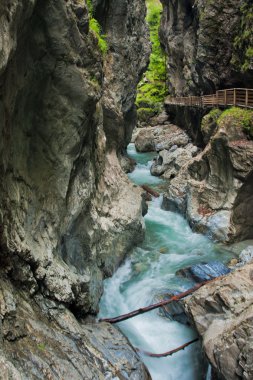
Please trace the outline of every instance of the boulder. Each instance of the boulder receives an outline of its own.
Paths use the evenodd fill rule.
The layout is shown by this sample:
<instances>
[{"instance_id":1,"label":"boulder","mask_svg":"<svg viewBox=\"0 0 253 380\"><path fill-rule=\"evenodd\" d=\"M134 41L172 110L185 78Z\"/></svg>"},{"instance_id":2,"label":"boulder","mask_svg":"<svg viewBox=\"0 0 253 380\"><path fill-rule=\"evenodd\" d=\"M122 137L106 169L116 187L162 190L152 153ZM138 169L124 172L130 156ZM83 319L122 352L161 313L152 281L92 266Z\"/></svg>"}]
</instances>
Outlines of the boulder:
<instances>
[{"instance_id":1,"label":"boulder","mask_svg":"<svg viewBox=\"0 0 253 380\"><path fill-rule=\"evenodd\" d=\"M185 311L184 306L184 301L182 300L178 300L180 301L170 303L170 304L162 306L159 310L159 314L163 317L168 319L173 320L185 325L189 325L192 323L191 322ZM178 291L169 291L165 293L160 295L155 298L155 302L160 302L164 300L168 300L179 293Z\"/></svg>"},{"instance_id":2,"label":"boulder","mask_svg":"<svg viewBox=\"0 0 253 380\"><path fill-rule=\"evenodd\" d=\"M230 269L222 263L218 261L212 261L212 262L193 265L193 266L178 270L176 274L187 278L199 283L202 282L207 281L211 279L225 275L229 273L230 273Z\"/></svg>"},{"instance_id":3,"label":"boulder","mask_svg":"<svg viewBox=\"0 0 253 380\"><path fill-rule=\"evenodd\" d=\"M203 347L208 359L216 373L218 378L226 380L236 380L241 379L248 380L253 378L253 319L253 264L250 263L221 278L211 282L200 289L185 300L185 305L186 311L194 323L198 332L202 338L203 342Z\"/></svg>"},{"instance_id":4,"label":"boulder","mask_svg":"<svg viewBox=\"0 0 253 380\"><path fill-rule=\"evenodd\" d=\"M197 147L190 143L183 148L180 148L176 145L174 145L168 150L165 149L159 152L159 155L154 160L150 170L152 175L158 176L162 175L166 179L170 179L175 177L183 166L187 164L199 150Z\"/></svg>"},{"instance_id":5,"label":"boulder","mask_svg":"<svg viewBox=\"0 0 253 380\"><path fill-rule=\"evenodd\" d=\"M169 150L173 145L182 146L187 145L189 141L189 137L183 130L176 126L172 124L163 125L145 128L141 128L135 140L135 144L137 151L141 152L156 151L160 151L165 149Z\"/></svg>"},{"instance_id":6,"label":"boulder","mask_svg":"<svg viewBox=\"0 0 253 380\"><path fill-rule=\"evenodd\" d=\"M253 259L253 246L249 246L243 250L240 254L239 257L239 261L236 266L240 267L252 261Z\"/></svg>"}]
</instances>

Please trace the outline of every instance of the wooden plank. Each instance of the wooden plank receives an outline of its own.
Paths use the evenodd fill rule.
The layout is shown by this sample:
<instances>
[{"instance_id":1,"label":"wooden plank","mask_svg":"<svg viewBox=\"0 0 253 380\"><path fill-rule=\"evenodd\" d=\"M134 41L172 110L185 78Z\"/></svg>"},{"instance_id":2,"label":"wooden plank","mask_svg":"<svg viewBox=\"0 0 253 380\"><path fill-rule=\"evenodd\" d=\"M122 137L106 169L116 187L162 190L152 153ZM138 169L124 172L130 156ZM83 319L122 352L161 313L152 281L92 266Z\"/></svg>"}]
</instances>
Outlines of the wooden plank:
<instances>
[{"instance_id":1,"label":"wooden plank","mask_svg":"<svg viewBox=\"0 0 253 380\"><path fill-rule=\"evenodd\" d=\"M214 94L201 96L177 97L173 98L169 96L165 101L166 104L172 104L186 106L195 106L199 107L202 106L206 107L227 106L233 106L231 105L242 107L253 108L253 89L234 88L234 89L219 90Z\"/></svg>"}]
</instances>

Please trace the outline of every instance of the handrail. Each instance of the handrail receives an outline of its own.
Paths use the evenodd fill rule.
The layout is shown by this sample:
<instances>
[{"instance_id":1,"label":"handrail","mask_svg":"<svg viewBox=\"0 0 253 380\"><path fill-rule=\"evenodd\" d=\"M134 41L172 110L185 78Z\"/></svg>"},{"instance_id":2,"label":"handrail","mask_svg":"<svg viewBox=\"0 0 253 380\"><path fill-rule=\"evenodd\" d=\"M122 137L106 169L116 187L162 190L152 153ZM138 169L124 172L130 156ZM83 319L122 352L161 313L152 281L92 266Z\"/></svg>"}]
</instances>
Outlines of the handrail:
<instances>
[{"instance_id":1,"label":"handrail","mask_svg":"<svg viewBox=\"0 0 253 380\"><path fill-rule=\"evenodd\" d=\"M253 89L239 88L235 88L231 89L219 90L214 94L201 96L175 97L167 97L164 104L169 104L186 106L195 107L195 106L200 107L210 107L210 108L222 106L235 106L253 109Z\"/></svg>"}]
</instances>

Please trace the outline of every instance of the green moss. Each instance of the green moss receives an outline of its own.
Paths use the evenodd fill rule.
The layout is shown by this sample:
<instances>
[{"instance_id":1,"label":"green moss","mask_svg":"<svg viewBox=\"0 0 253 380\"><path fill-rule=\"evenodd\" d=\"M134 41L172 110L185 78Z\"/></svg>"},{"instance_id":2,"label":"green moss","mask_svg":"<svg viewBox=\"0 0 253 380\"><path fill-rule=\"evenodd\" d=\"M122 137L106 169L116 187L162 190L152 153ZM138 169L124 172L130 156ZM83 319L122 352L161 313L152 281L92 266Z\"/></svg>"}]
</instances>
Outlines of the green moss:
<instances>
[{"instance_id":1,"label":"green moss","mask_svg":"<svg viewBox=\"0 0 253 380\"><path fill-rule=\"evenodd\" d=\"M93 7L92 0L86 0L86 2L89 12L92 17L93 14Z\"/></svg>"},{"instance_id":2,"label":"green moss","mask_svg":"<svg viewBox=\"0 0 253 380\"><path fill-rule=\"evenodd\" d=\"M166 95L167 95L166 83L166 70L165 55L161 47L159 39L159 30L162 8L162 6L159 0L146 0L147 8L147 21L149 25L150 33L150 38L152 45L152 53L151 53L149 66L140 83L139 83L136 103L138 108L152 108L156 113L160 111Z\"/></svg>"},{"instance_id":3,"label":"green moss","mask_svg":"<svg viewBox=\"0 0 253 380\"><path fill-rule=\"evenodd\" d=\"M244 0L244 4L240 7L241 15L241 20L239 29L236 36L234 40L234 50L232 59L232 63L243 72L244 72L253 67L253 32L252 34L253 26L253 7L252 0Z\"/></svg>"},{"instance_id":4,"label":"green moss","mask_svg":"<svg viewBox=\"0 0 253 380\"><path fill-rule=\"evenodd\" d=\"M232 108L225 110L219 117L217 122L219 126L222 126L223 122L225 122L229 119L230 119L232 124L238 128L242 128L252 139L253 137L253 112L252 110L248 110L241 108L236 107L232 107Z\"/></svg>"},{"instance_id":5,"label":"green moss","mask_svg":"<svg viewBox=\"0 0 253 380\"><path fill-rule=\"evenodd\" d=\"M95 18L91 18L89 22L89 26L90 30L95 36L96 37L98 42L98 46L102 54L104 55L106 54L108 49L108 45L106 40L106 36L101 33L101 27L97 20Z\"/></svg>"},{"instance_id":6,"label":"green moss","mask_svg":"<svg viewBox=\"0 0 253 380\"><path fill-rule=\"evenodd\" d=\"M104 55L106 54L108 49L108 45L106 39L106 35L103 35L102 32L101 27L99 23L93 16L93 7L92 0L87 0L87 4L90 16L89 27L90 31L93 33L96 38L98 42L98 46L102 54Z\"/></svg>"},{"instance_id":7,"label":"green moss","mask_svg":"<svg viewBox=\"0 0 253 380\"><path fill-rule=\"evenodd\" d=\"M46 349L46 344L44 343L39 343L37 346L40 351L45 351Z\"/></svg>"}]
</instances>

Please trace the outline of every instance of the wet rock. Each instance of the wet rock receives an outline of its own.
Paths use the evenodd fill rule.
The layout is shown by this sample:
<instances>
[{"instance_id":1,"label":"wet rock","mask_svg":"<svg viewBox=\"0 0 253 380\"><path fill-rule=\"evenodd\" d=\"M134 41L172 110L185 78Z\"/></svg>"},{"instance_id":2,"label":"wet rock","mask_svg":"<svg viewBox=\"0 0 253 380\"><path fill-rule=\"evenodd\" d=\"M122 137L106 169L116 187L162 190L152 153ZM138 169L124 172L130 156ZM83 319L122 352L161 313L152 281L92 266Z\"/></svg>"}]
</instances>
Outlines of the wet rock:
<instances>
[{"instance_id":1,"label":"wet rock","mask_svg":"<svg viewBox=\"0 0 253 380\"><path fill-rule=\"evenodd\" d=\"M186 313L185 314L184 301L182 300L178 300L180 301L170 303L170 304L162 306L159 310L159 314L163 317L168 319L173 320L185 325L190 325L191 323ZM163 294L156 297L155 302L159 302L167 300L176 295L180 293L176 291L172 291Z\"/></svg>"},{"instance_id":2,"label":"wet rock","mask_svg":"<svg viewBox=\"0 0 253 380\"><path fill-rule=\"evenodd\" d=\"M159 251L161 254L165 254L169 252L169 249L166 247L161 247L159 250Z\"/></svg>"},{"instance_id":3,"label":"wet rock","mask_svg":"<svg viewBox=\"0 0 253 380\"><path fill-rule=\"evenodd\" d=\"M142 128L139 132L135 140L136 149L140 152L156 151L160 151L165 149L169 150L173 145L182 146L187 145L189 141L189 137L183 130L176 126L171 124L162 125L154 127Z\"/></svg>"},{"instance_id":4,"label":"wet rock","mask_svg":"<svg viewBox=\"0 0 253 380\"><path fill-rule=\"evenodd\" d=\"M209 361L217 373L219 377L226 380L249 379L253 378L253 364L252 360L253 344L253 300L252 296L253 288L253 264L251 263L240 268L220 279L209 283L190 296L185 302L186 311L193 321L197 329L203 340L203 347L207 356Z\"/></svg>"},{"instance_id":5,"label":"wet rock","mask_svg":"<svg viewBox=\"0 0 253 380\"><path fill-rule=\"evenodd\" d=\"M136 161L133 159L129 157L121 155L119 159L122 170L126 173L130 173L134 170L136 165Z\"/></svg>"},{"instance_id":6,"label":"wet rock","mask_svg":"<svg viewBox=\"0 0 253 380\"><path fill-rule=\"evenodd\" d=\"M242 266L252 261L253 259L253 246L249 246L243 250L240 254L239 257L239 261L237 265L238 266Z\"/></svg>"},{"instance_id":7,"label":"wet rock","mask_svg":"<svg viewBox=\"0 0 253 380\"><path fill-rule=\"evenodd\" d=\"M176 273L176 274L193 280L197 282L202 282L207 281L211 279L225 275L229 273L230 273L230 269L226 266L220 262L216 261L215 261L203 264L197 264L187 268L181 269Z\"/></svg>"}]
</instances>

